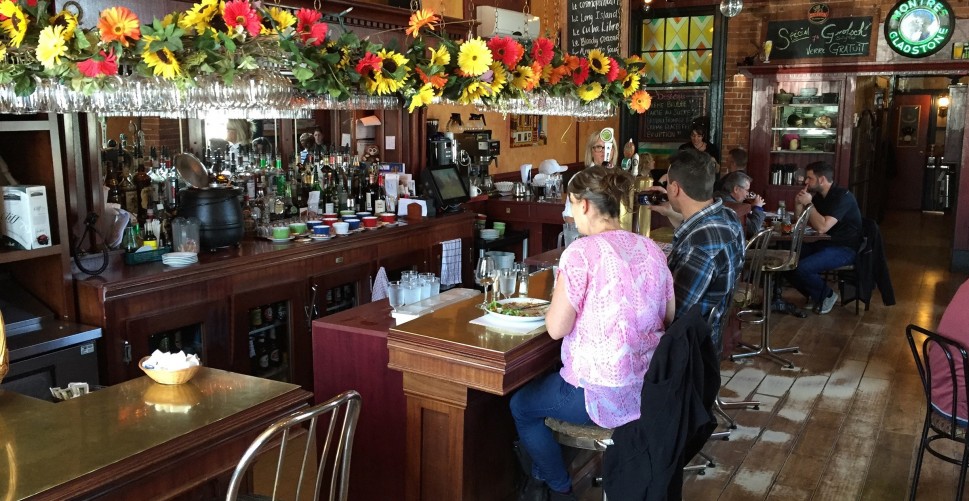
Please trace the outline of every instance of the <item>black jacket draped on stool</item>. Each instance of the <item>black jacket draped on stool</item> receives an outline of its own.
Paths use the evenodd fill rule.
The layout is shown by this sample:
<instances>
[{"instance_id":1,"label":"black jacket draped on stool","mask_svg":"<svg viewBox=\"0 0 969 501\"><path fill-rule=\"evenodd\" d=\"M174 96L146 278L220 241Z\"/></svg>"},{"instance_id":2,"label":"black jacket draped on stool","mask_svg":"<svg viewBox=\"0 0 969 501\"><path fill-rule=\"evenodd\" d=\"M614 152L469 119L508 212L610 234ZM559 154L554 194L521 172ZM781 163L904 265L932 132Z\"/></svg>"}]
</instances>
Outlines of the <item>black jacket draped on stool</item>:
<instances>
[{"instance_id":1,"label":"black jacket draped on stool","mask_svg":"<svg viewBox=\"0 0 969 501\"><path fill-rule=\"evenodd\" d=\"M701 315L698 307L694 307L685 315L673 323L661 339L644 378L640 418L615 429L612 437L614 443L604 452L603 467L604 489L609 498L620 500L653 500L680 499L682 489L682 467L698 453L717 425L711 410L720 385L719 365L709 325Z\"/></svg>"}]
</instances>

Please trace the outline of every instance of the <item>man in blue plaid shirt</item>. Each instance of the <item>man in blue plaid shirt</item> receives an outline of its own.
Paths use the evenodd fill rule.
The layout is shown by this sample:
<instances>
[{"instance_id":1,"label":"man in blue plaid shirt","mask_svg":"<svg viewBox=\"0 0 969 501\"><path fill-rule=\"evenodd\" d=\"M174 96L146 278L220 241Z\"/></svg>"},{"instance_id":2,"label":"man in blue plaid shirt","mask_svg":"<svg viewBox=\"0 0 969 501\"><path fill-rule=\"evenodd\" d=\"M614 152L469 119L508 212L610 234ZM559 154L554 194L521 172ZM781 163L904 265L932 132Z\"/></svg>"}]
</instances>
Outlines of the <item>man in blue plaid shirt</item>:
<instances>
[{"instance_id":1,"label":"man in blue plaid shirt","mask_svg":"<svg viewBox=\"0 0 969 501\"><path fill-rule=\"evenodd\" d=\"M726 296L735 283L744 259L744 233L736 213L723 205L721 200L712 198L715 175L715 166L710 156L693 150L682 150L671 158L667 189L669 204L651 206L652 210L668 217L675 228L668 263L673 275L677 317L686 312L695 304L700 304L704 315L708 316L713 308L717 309L712 327L714 333L719 333L720 319L726 308Z\"/></svg>"}]
</instances>

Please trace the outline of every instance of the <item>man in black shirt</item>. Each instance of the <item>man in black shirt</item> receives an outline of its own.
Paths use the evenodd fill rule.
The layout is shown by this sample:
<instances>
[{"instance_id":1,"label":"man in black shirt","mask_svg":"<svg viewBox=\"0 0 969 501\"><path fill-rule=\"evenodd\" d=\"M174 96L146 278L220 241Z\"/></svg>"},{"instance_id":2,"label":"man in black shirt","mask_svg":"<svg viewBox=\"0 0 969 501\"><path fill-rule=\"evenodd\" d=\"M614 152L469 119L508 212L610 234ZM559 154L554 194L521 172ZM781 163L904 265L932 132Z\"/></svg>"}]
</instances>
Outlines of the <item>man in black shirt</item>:
<instances>
[{"instance_id":1,"label":"man in black shirt","mask_svg":"<svg viewBox=\"0 0 969 501\"><path fill-rule=\"evenodd\" d=\"M825 233L831 236L830 240L807 243L803 245L798 267L786 276L792 285L808 298L808 304L816 305L815 310L821 314L829 313L838 300L838 294L830 289L821 274L826 271L853 263L861 240L861 215L857 202L852 193L833 183L833 166L823 162L816 162L806 166L805 187L795 197L795 214L800 215L807 204L814 203L814 209L809 217L809 225L820 233Z\"/></svg>"}]
</instances>

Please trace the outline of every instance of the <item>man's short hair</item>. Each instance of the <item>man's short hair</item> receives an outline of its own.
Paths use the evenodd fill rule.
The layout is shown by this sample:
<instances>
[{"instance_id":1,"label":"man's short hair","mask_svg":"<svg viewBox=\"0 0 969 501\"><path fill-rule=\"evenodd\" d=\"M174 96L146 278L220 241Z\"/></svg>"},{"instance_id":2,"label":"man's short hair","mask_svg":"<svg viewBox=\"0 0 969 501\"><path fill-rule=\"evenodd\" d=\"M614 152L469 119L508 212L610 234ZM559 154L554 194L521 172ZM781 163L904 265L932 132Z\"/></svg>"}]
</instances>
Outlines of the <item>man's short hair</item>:
<instances>
[{"instance_id":1,"label":"man's short hair","mask_svg":"<svg viewBox=\"0 0 969 501\"><path fill-rule=\"evenodd\" d=\"M722 182L723 190L731 194L736 187L742 187L749 188L752 178L744 172L740 171L734 171L723 178Z\"/></svg>"},{"instance_id":2,"label":"man's short hair","mask_svg":"<svg viewBox=\"0 0 969 501\"><path fill-rule=\"evenodd\" d=\"M715 166L713 159L709 154L693 149L685 149L677 152L671 159L668 176L670 181L675 181L681 186L688 197L696 201L706 201L712 199L715 176L714 172Z\"/></svg>"},{"instance_id":3,"label":"man's short hair","mask_svg":"<svg viewBox=\"0 0 969 501\"><path fill-rule=\"evenodd\" d=\"M809 170L814 172L815 176L819 178L824 177L830 182L834 182L834 170L833 165L822 161L818 161L809 164L806 166L805 171Z\"/></svg>"},{"instance_id":4,"label":"man's short hair","mask_svg":"<svg viewBox=\"0 0 969 501\"><path fill-rule=\"evenodd\" d=\"M741 147L731 149L728 153L732 159L738 170L745 170L747 165L748 159L748 153Z\"/></svg>"}]
</instances>

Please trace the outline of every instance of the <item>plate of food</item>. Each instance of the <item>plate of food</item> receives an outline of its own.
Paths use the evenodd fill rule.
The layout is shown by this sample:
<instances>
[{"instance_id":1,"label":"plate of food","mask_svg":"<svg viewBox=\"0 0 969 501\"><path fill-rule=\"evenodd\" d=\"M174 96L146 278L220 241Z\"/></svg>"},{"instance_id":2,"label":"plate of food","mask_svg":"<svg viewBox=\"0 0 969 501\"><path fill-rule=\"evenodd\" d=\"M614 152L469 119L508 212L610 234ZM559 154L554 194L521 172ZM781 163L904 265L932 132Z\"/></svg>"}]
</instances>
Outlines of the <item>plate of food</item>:
<instances>
[{"instance_id":1,"label":"plate of food","mask_svg":"<svg viewBox=\"0 0 969 501\"><path fill-rule=\"evenodd\" d=\"M502 300L493 301L486 306L486 313L489 317L503 321L514 323L531 323L544 321L548 309L550 304L548 300L533 298L510 298Z\"/></svg>"}]
</instances>

